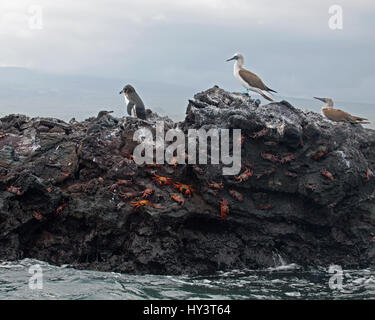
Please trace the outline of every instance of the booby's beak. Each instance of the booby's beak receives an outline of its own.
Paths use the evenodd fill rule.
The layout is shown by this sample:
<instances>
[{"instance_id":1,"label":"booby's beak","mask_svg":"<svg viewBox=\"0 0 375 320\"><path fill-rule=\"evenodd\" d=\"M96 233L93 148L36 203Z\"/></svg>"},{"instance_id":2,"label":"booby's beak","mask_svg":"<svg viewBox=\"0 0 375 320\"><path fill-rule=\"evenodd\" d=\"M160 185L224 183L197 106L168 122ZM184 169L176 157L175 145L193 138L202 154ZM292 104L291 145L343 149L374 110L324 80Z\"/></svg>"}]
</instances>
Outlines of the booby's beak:
<instances>
[{"instance_id":1,"label":"booby's beak","mask_svg":"<svg viewBox=\"0 0 375 320\"><path fill-rule=\"evenodd\" d=\"M227 62L233 60L237 59L236 58L236 56L233 56L233 57L226 60Z\"/></svg>"},{"instance_id":2,"label":"booby's beak","mask_svg":"<svg viewBox=\"0 0 375 320\"><path fill-rule=\"evenodd\" d=\"M323 102L326 102L326 100L327 99L323 98L314 97L314 98Z\"/></svg>"}]
</instances>

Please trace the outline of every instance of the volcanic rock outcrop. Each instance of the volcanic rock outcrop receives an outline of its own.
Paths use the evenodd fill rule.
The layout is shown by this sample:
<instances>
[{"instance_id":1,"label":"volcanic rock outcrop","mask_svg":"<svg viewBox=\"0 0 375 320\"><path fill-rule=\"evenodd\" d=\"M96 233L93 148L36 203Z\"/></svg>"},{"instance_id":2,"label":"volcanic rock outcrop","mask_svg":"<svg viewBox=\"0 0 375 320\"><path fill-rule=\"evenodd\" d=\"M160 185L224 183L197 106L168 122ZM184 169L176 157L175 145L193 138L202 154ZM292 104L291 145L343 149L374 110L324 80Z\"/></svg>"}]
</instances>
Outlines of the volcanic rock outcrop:
<instances>
[{"instance_id":1,"label":"volcanic rock outcrop","mask_svg":"<svg viewBox=\"0 0 375 320\"><path fill-rule=\"evenodd\" d=\"M33 258L59 265L66 264L79 268L142 274L207 274L222 270L249 268L254 269L273 267L279 263L279 259L305 267L337 264L343 267L367 267L375 265L375 131L356 125L330 122L318 114L297 109L285 101L263 105L245 95L227 92L215 86L189 100L185 121L178 124L149 112L147 122L133 118L116 118L110 115L69 123L49 118L31 118L21 115L10 115L0 119L0 260ZM233 143L242 143L242 163L241 176L222 176L222 165L191 165L187 164L137 165L132 158L133 149L138 143L133 140L133 133L143 126L155 131L155 121L165 121L165 129L178 128L185 132L189 129L241 129L242 139ZM174 182L193 186L191 197L187 185L180 188L157 177L168 177ZM131 201L148 200L136 210ZM227 203L226 210L220 210L223 203Z\"/></svg>"}]
</instances>

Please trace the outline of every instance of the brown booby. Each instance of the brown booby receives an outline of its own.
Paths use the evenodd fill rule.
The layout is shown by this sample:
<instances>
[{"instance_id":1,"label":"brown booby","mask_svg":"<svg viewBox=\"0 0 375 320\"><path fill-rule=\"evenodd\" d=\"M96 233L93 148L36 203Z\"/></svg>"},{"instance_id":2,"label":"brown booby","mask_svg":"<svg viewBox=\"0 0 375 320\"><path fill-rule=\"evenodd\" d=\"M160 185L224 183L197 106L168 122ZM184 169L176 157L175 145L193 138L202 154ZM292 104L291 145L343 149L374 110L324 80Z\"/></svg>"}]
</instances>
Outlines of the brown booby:
<instances>
[{"instance_id":1,"label":"brown booby","mask_svg":"<svg viewBox=\"0 0 375 320\"><path fill-rule=\"evenodd\" d=\"M334 109L333 106L334 104L332 99L328 98L322 98L314 97L314 98L323 102L326 103L322 108L321 111L323 116L324 116L330 120L337 122L349 122L353 124L367 124L371 123L367 120L369 119L354 116L346 112L339 109Z\"/></svg>"},{"instance_id":2,"label":"brown booby","mask_svg":"<svg viewBox=\"0 0 375 320\"><path fill-rule=\"evenodd\" d=\"M238 79L242 86L246 87L246 94L250 90L259 94L264 98L272 102L275 101L266 95L263 91L268 92L273 92L277 93L277 92L267 87L259 77L255 74L243 68L244 58L242 54L236 53L233 57L226 60L227 61L236 60L234 67L234 75L236 79Z\"/></svg>"}]
</instances>

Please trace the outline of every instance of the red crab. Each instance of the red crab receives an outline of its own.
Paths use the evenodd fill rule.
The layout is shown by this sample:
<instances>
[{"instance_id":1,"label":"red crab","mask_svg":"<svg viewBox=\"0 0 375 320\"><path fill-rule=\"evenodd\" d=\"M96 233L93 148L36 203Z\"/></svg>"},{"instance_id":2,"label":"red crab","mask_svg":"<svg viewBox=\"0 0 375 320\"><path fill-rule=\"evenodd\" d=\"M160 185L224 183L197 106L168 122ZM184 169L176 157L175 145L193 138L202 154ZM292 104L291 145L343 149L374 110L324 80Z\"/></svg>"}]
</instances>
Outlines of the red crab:
<instances>
[{"instance_id":1,"label":"red crab","mask_svg":"<svg viewBox=\"0 0 375 320\"><path fill-rule=\"evenodd\" d=\"M239 192L235 190L229 190L229 194L235 199L239 201L243 201L243 195Z\"/></svg>"},{"instance_id":2,"label":"red crab","mask_svg":"<svg viewBox=\"0 0 375 320\"><path fill-rule=\"evenodd\" d=\"M59 215L64 209L68 204L68 202L67 202L65 203L64 203L57 208L55 214L55 215Z\"/></svg>"},{"instance_id":3,"label":"red crab","mask_svg":"<svg viewBox=\"0 0 375 320\"><path fill-rule=\"evenodd\" d=\"M182 193L189 197L195 192L192 186L193 185L188 185L184 184L177 182L179 183L175 183L174 186L176 188Z\"/></svg>"},{"instance_id":4,"label":"red crab","mask_svg":"<svg viewBox=\"0 0 375 320\"><path fill-rule=\"evenodd\" d=\"M135 211L141 207L148 206L152 207L153 206L151 202L147 200L141 200L139 201L133 201L131 202L131 206L134 207L134 211Z\"/></svg>"},{"instance_id":5,"label":"red crab","mask_svg":"<svg viewBox=\"0 0 375 320\"><path fill-rule=\"evenodd\" d=\"M366 172L366 180L369 181L370 181L371 177L375 176L374 175L374 174L371 169L368 168Z\"/></svg>"},{"instance_id":6,"label":"red crab","mask_svg":"<svg viewBox=\"0 0 375 320\"><path fill-rule=\"evenodd\" d=\"M253 137L253 139L257 139L264 136L268 133L268 129L266 128L264 129L263 129L257 132L253 133L252 139Z\"/></svg>"},{"instance_id":7,"label":"red crab","mask_svg":"<svg viewBox=\"0 0 375 320\"><path fill-rule=\"evenodd\" d=\"M136 194L133 192L127 192L123 193L121 192L119 193L120 197L121 197L125 200L131 199L136 197Z\"/></svg>"},{"instance_id":8,"label":"red crab","mask_svg":"<svg viewBox=\"0 0 375 320\"><path fill-rule=\"evenodd\" d=\"M326 170L327 169L322 169L321 174L328 178L328 179L333 180L334 180L334 178L333 174Z\"/></svg>"},{"instance_id":9,"label":"red crab","mask_svg":"<svg viewBox=\"0 0 375 320\"><path fill-rule=\"evenodd\" d=\"M224 184L222 182L220 183L214 182L212 180L210 184L209 182L209 186L210 188L220 190L224 188Z\"/></svg>"},{"instance_id":10,"label":"red crab","mask_svg":"<svg viewBox=\"0 0 375 320\"><path fill-rule=\"evenodd\" d=\"M148 207L153 207L159 209L160 209L164 208L157 204L152 204L150 201L146 200L142 200L138 201L135 201L131 202L131 206L134 207L134 211L135 211L141 207L150 206Z\"/></svg>"},{"instance_id":11,"label":"red crab","mask_svg":"<svg viewBox=\"0 0 375 320\"><path fill-rule=\"evenodd\" d=\"M328 151L326 150L322 151L319 151L315 153L312 157L313 159L317 161L321 158L325 156L327 153L328 155Z\"/></svg>"},{"instance_id":12,"label":"red crab","mask_svg":"<svg viewBox=\"0 0 375 320\"><path fill-rule=\"evenodd\" d=\"M282 157L281 156L280 162L283 164L290 162L294 160L295 160L295 155L292 153L290 153L286 155Z\"/></svg>"},{"instance_id":13,"label":"red crab","mask_svg":"<svg viewBox=\"0 0 375 320\"><path fill-rule=\"evenodd\" d=\"M239 181L236 182L239 183L240 183L248 180L249 178L249 177L253 176L253 170L249 168L246 168L246 170L238 176L234 178Z\"/></svg>"},{"instance_id":14,"label":"red crab","mask_svg":"<svg viewBox=\"0 0 375 320\"><path fill-rule=\"evenodd\" d=\"M152 177L152 180L159 184L160 186L164 185L168 185L173 183L172 179L168 177L166 177L160 176L154 173L154 177Z\"/></svg>"},{"instance_id":15,"label":"red crab","mask_svg":"<svg viewBox=\"0 0 375 320\"><path fill-rule=\"evenodd\" d=\"M182 195L178 194L171 194L171 198L175 201L180 205L183 206L185 203L185 199Z\"/></svg>"},{"instance_id":16,"label":"red crab","mask_svg":"<svg viewBox=\"0 0 375 320\"><path fill-rule=\"evenodd\" d=\"M147 187L145 190L140 192L141 196L144 198L148 198L153 194L155 190L151 188Z\"/></svg>"},{"instance_id":17,"label":"red crab","mask_svg":"<svg viewBox=\"0 0 375 320\"><path fill-rule=\"evenodd\" d=\"M268 153L263 153L262 151L261 156L262 158L266 160L271 161L273 163L279 162L280 161L278 157L279 156L276 156L272 154Z\"/></svg>"},{"instance_id":18,"label":"red crab","mask_svg":"<svg viewBox=\"0 0 375 320\"><path fill-rule=\"evenodd\" d=\"M7 187L7 191L11 193L15 194L19 196L23 194L23 192L21 192L21 187L9 186L11 187Z\"/></svg>"},{"instance_id":19,"label":"red crab","mask_svg":"<svg viewBox=\"0 0 375 320\"><path fill-rule=\"evenodd\" d=\"M43 216L40 210L34 210L32 216L39 221L43 221L46 220L46 217Z\"/></svg>"},{"instance_id":20,"label":"red crab","mask_svg":"<svg viewBox=\"0 0 375 320\"><path fill-rule=\"evenodd\" d=\"M227 217L227 213L228 215L230 211L229 209L229 205L227 200L223 198L222 197L222 201L219 201L220 207L220 214L219 218L223 220L225 220Z\"/></svg>"},{"instance_id":21,"label":"red crab","mask_svg":"<svg viewBox=\"0 0 375 320\"><path fill-rule=\"evenodd\" d=\"M116 190L117 190L120 185L127 186L131 185L134 182L131 180L126 180L118 179L116 183L111 185L111 186L108 187L108 190L112 191L112 192Z\"/></svg>"}]
</instances>

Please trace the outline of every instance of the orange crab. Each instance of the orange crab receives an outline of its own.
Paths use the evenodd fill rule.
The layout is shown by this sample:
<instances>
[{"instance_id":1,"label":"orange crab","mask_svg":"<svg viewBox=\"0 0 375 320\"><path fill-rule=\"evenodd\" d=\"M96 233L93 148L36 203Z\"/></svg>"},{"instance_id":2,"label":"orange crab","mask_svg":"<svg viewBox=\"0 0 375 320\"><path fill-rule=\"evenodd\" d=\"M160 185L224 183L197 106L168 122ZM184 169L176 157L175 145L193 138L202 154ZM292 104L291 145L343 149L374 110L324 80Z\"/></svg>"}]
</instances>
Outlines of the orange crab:
<instances>
[{"instance_id":1,"label":"orange crab","mask_svg":"<svg viewBox=\"0 0 375 320\"><path fill-rule=\"evenodd\" d=\"M319 151L315 153L312 157L315 161L317 161L329 153L327 152L329 151L325 150L323 151Z\"/></svg>"},{"instance_id":2,"label":"orange crab","mask_svg":"<svg viewBox=\"0 0 375 320\"><path fill-rule=\"evenodd\" d=\"M176 188L182 193L189 197L195 192L192 186L193 185L188 185L184 184L177 182L179 183L175 183L174 186Z\"/></svg>"},{"instance_id":3,"label":"orange crab","mask_svg":"<svg viewBox=\"0 0 375 320\"><path fill-rule=\"evenodd\" d=\"M39 221L43 221L46 220L46 217L43 216L40 210L34 210L32 216Z\"/></svg>"},{"instance_id":4,"label":"orange crab","mask_svg":"<svg viewBox=\"0 0 375 320\"><path fill-rule=\"evenodd\" d=\"M146 200L142 200L138 201L133 201L131 202L131 206L134 207L134 211L135 211L141 207L150 206L148 207L153 207L158 209L162 209L163 207L157 204L152 204L150 201Z\"/></svg>"},{"instance_id":5,"label":"orange crab","mask_svg":"<svg viewBox=\"0 0 375 320\"><path fill-rule=\"evenodd\" d=\"M286 155L282 157L281 156L280 162L283 164L290 162L294 160L295 160L295 155L292 153L290 153Z\"/></svg>"},{"instance_id":6,"label":"orange crab","mask_svg":"<svg viewBox=\"0 0 375 320\"><path fill-rule=\"evenodd\" d=\"M235 190L229 190L229 194L235 199L239 201L243 201L243 195L239 192Z\"/></svg>"},{"instance_id":7,"label":"orange crab","mask_svg":"<svg viewBox=\"0 0 375 320\"><path fill-rule=\"evenodd\" d=\"M11 193L15 194L19 196L23 194L23 192L21 192L21 187L17 187L11 186L9 187L7 187L7 191Z\"/></svg>"},{"instance_id":8,"label":"orange crab","mask_svg":"<svg viewBox=\"0 0 375 320\"><path fill-rule=\"evenodd\" d=\"M132 180L126 180L118 179L116 183L111 185L111 186L108 187L108 191L109 190L113 192L113 191L117 190L120 185L127 186L131 185L133 183Z\"/></svg>"},{"instance_id":9,"label":"orange crab","mask_svg":"<svg viewBox=\"0 0 375 320\"><path fill-rule=\"evenodd\" d=\"M147 200L141 200L139 201L133 201L131 202L131 206L135 208L134 209L135 211L141 207L148 206L152 207L153 206L151 202Z\"/></svg>"},{"instance_id":10,"label":"orange crab","mask_svg":"<svg viewBox=\"0 0 375 320\"><path fill-rule=\"evenodd\" d=\"M141 196L144 198L148 198L153 194L155 190L149 187L148 186L145 190L140 192Z\"/></svg>"},{"instance_id":11,"label":"orange crab","mask_svg":"<svg viewBox=\"0 0 375 320\"><path fill-rule=\"evenodd\" d=\"M121 197L125 200L132 199L130 198L135 198L136 196L137 195L133 192L127 192L123 193L121 192L119 193L120 197Z\"/></svg>"},{"instance_id":12,"label":"orange crab","mask_svg":"<svg viewBox=\"0 0 375 320\"><path fill-rule=\"evenodd\" d=\"M222 201L219 201L220 207L220 214L219 218L223 220L225 220L227 218L227 214L229 214L229 205L227 200L223 198L222 197Z\"/></svg>"},{"instance_id":13,"label":"orange crab","mask_svg":"<svg viewBox=\"0 0 375 320\"><path fill-rule=\"evenodd\" d=\"M59 215L64 209L68 204L68 202L67 202L65 203L64 203L57 208L55 214L55 215Z\"/></svg>"},{"instance_id":14,"label":"orange crab","mask_svg":"<svg viewBox=\"0 0 375 320\"><path fill-rule=\"evenodd\" d=\"M261 153L261 157L266 160L271 161L273 163L279 162L280 161L278 157L278 156L268 153Z\"/></svg>"},{"instance_id":15,"label":"orange crab","mask_svg":"<svg viewBox=\"0 0 375 320\"><path fill-rule=\"evenodd\" d=\"M249 177L253 176L253 170L249 168L246 168L246 170L238 176L234 178L239 181L236 182L239 183L240 183L248 180L249 178Z\"/></svg>"},{"instance_id":16,"label":"orange crab","mask_svg":"<svg viewBox=\"0 0 375 320\"><path fill-rule=\"evenodd\" d=\"M171 198L175 201L180 205L183 206L185 203L185 199L182 195L178 194L171 194Z\"/></svg>"},{"instance_id":17,"label":"orange crab","mask_svg":"<svg viewBox=\"0 0 375 320\"><path fill-rule=\"evenodd\" d=\"M255 139L257 139L264 136L268 133L268 129L264 128L266 129L263 129L257 132L253 133L253 134L252 138Z\"/></svg>"},{"instance_id":18,"label":"orange crab","mask_svg":"<svg viewBox=\"0 0 375 320\"><path fill-rule=\"evenodd\" d=\"M321 174L328 178L328 179L333 180L334 180L334 178L333 174L326 170L327 169L322 169Z\"/></svg>"},{"instance_id":19,"label":"orange crab","mask_svg":"<svg viewBox=\"0 0 375 320\"><path fill-rule=\"evenodd\" d=\"M172 179L168 177L166 177L160 176L154 173L154 177L152 177L152 180L159 184L160 186L164 185L168 185L172 183L173 183Z\"/></svg>"},{"instance_id":20,"label":"orange crab","mask_svg":"<svg viewBox=\"0 0 375 320\"><path fill-rule=\"evenodd\" d=\"M220 183L214 182L212 180L210 184L209 182L209 186L210 188L220 190L224 188L224 184L222 182Z\"/></svg>"}]
</instances>

